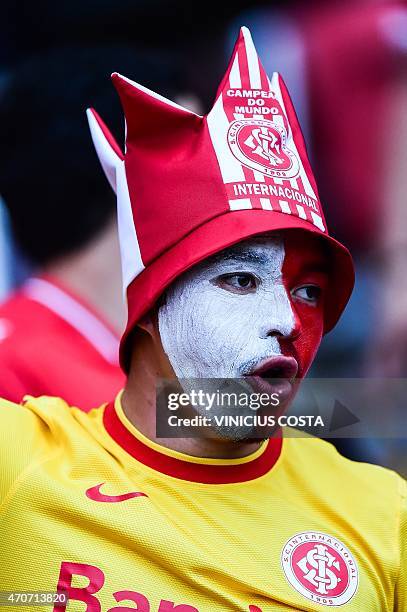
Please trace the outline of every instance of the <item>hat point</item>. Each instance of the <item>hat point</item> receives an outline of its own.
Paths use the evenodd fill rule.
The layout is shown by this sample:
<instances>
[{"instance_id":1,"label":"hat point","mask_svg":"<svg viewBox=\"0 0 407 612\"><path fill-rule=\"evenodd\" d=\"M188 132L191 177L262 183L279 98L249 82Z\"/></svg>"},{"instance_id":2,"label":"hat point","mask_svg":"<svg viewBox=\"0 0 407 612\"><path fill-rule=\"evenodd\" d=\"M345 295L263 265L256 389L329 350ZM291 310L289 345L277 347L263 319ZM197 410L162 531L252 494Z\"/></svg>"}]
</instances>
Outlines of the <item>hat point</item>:
<instances>
[{"instance_id":1,"label":"hat point","mask_svg":"<svg viewBox=\"0 0 407 612\"><path fill-rule=\"evenodd\" d=\"M109 182L113 190L117 191L116 171L118 167L123 160L123 154L119 146L110 131L94 108L86 108L86 113L93 142L102 167Z\"/></svg>"},{"instance_id":2,"label":"hat point","mask_svg":"<svg viewBox=\"0 0 407 612\"><path fill-rule=\"evenodd\" d=\"M116 71L115 71L111 73L110 78L114 81L118 80L122 80L124 79L123 75Z\"/></svg>"}]
</instances>

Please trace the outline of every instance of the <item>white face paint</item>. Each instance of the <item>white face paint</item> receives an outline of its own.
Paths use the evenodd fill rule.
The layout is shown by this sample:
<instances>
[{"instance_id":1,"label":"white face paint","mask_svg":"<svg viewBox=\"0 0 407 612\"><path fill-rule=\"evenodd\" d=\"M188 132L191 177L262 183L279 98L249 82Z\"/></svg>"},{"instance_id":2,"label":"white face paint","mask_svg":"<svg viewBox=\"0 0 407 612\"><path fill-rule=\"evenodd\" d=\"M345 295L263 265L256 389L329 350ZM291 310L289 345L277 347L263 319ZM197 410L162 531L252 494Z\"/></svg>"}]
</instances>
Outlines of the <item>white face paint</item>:
<instances>
[{"instance_id":1,"label":"white face paint","mask_svg":"<svg viewBox=\"0 0 407 612\"><path fill-rule=\"evenodd\" d=\"M158 315L159 329L163 347L178 378L234 378L246 375L263 359L281 354L277 335L289 335L294 327L294 316L286 290L283 284L282 269L284 258L284 244L280 237L263 235L239 243L204 261L175 281L168 290L165 304L160 307ZM241 289L241 281L244 277L255 285L247 291Z\"/></svg>"}]
</instances>

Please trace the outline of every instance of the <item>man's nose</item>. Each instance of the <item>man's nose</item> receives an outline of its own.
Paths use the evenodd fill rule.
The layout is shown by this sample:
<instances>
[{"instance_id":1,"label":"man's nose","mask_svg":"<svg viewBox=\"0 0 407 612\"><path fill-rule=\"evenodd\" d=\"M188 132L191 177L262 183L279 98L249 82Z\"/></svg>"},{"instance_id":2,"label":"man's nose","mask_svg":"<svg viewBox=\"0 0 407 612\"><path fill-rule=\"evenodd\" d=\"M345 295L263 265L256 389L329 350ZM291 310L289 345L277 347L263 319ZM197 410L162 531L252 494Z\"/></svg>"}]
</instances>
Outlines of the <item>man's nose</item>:
<instances>
[{"instance_id":1,"label":"man's nose","mask_svg":"<svg viewBox=\"0 0 407 612\"><path fill-rule=\"evenodd\" d=\"M286 340L293 340L299 336L301 329L301 322L285 290L278 297L278 299L271 300L271 303L263 305L262 317L262 321L259 332L261 338L274 337Z\"/></svg>"}]
</instances>

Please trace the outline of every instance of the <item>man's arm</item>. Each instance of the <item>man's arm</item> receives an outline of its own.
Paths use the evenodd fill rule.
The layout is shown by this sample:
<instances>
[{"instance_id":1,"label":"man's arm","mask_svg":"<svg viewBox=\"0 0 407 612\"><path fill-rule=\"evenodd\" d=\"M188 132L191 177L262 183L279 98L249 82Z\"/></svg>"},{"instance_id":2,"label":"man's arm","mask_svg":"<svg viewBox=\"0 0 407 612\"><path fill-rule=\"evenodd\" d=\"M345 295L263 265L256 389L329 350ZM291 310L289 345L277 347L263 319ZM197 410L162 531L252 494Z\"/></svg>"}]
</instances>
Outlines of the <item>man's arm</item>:
<instances>
[{"instance_id":1,"label":"man's arm","mask_svg":"<svg viewBox=\"0 0 407 612\"><path fill-rule=\"evenodd\" d=\"M401 493L402 499L401 505L400 520L400 559L399 574L396 586L395 595L395 612L405 612L407 609L407 482L403 480L401 484L402 489Z\"/></svg>"},{"instance_id":2,"label":"man's arm","mask_svg":"<svg viewBox=\"0 0 407 612\"><path fill-rule=\"evenodd\" d=\"M21 405L11 403L5 400L0 400L0 515L6 510L8 501L19 487L40 458L44 453L41 431L44 425L33 412Z\"/></svg>"}]
</instances>

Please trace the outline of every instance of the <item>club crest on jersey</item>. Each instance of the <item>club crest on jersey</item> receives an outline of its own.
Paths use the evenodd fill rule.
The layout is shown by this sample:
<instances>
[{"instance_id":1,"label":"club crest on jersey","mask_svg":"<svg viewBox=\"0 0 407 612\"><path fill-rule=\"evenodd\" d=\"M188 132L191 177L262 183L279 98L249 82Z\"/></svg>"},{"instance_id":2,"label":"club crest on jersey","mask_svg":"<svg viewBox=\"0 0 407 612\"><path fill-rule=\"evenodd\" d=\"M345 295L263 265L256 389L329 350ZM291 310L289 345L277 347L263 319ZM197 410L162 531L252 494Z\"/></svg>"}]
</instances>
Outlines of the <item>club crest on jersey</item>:
<instances>
[{"instance_id":1,"label":"club crest on jersey","mask_svg":"<svg viewBox=\"0 0 407 612\"><path fill-rule=\"evenodd\" d=\"M355 560L349 549L338 539L320 532L309 531L297 534L290 538L283 547L281 558L282 567L286 577L291 586L308 599L316 603L327 606L339 606L348 602L355 595L358 585L358 568Z\"/></svg>"},{"instance_id":2,"label":"club crest on jersey","mask_svg":"<svg viewBox=\"0 0 407 612\"><path fill-rule=\"evenodd\" d=\"M234 156L244 165L271 177L286 178L293 178L299 173L299 163L297 158L291 150L286 146L287 135L284 127L268 120L262 119L240 119L231 123L228 132L228 144Z\"/></svg>"}]
</instances>

